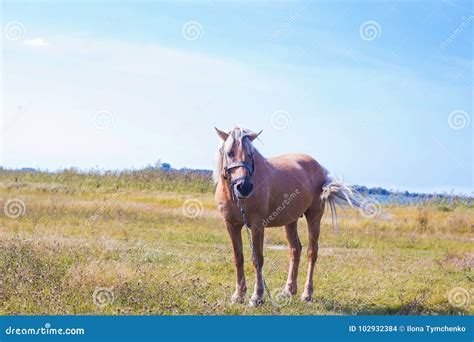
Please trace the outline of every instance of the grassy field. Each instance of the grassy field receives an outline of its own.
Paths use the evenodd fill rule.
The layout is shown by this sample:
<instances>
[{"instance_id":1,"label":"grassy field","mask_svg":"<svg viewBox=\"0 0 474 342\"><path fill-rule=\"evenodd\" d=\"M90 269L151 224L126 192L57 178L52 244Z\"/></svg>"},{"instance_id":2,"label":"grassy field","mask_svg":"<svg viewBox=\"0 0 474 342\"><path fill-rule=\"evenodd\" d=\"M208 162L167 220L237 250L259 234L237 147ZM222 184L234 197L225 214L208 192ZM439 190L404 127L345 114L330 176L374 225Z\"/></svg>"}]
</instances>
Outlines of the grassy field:
<instances>
[{"instance_id":1,"label":"grassy field","mask_svg":"<svg viewBox=\"0 0 474 342\"><path fill-rule=\"evenodd\" d=\"M473 240L474 206L470 203L435 203L412 206L387 206L383 209L394 217L390 220L368 219L356 212L347 212L342 217L340 235L333 233L328 213L323 220L319 259L316 267L314 300L311 304L277 297L256 309L241 305L231 305L229 299L234 289L235 275L229 238L213 203L213 187L208 177L190 174L178 176L152 170L137 172L99 174L95 173L83 174L71 170L56 174L0 171L0 203L3 209L0 219L0 314L166 314L277 314L293 315L350 314L472 314L474 249ZM274 295L285 285L288 257L283 229L267 229L264 272L269 287ZM247 283L254 283L248 245L244 239ZM306 266L306 258L301 259L298 296L302 290ZM300 220L299 232L305 247L307 235L304 220Z\"/></svg>"}]
</instances>

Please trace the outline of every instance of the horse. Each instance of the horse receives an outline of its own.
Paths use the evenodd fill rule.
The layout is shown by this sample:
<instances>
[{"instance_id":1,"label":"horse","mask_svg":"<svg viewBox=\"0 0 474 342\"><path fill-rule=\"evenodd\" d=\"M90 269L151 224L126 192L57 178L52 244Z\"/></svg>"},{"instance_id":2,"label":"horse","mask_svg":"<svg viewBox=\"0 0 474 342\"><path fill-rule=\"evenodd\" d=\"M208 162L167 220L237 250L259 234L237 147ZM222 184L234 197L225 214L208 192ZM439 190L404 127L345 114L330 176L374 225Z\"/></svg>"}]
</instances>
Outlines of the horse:
<instances>
[{"instance_id":1,"label":"horse","mask_svg":"<svg viewBox=\"0 0 474 342\"><path fill-rule=\"evenodd\" d=\"M360 207L360 203L356 198L350 187L329 176L329 172L313 158L304 154L286 154L266 159L251 143L261 134L241 127L236 127L227 132L214 128L222 141L218 150L213 178L216 184L215 201L229 234L232 246L237 278L235 292L231 298L231 303L244 303L247 290L244 271L244 260L241 231L245 222L251 230L252 261L255 274L254 291L250 299L249 306L255 307L263 303L265 285L262 273L264 262L263 250L265 228L284 226L288 245L290 260L287 281L281 295L287 297L297 295L297 278L302 247L297 230L297 222L300 217L305 216L308 228L308 243L307 251L308 265L306 279L301 299L306 302L311 301L314 289L313 280L314 270L318 255L318 244L321 222L326 203L328 203L337 225L336 205L347 205Z\"/></svg>"}]
</instances>

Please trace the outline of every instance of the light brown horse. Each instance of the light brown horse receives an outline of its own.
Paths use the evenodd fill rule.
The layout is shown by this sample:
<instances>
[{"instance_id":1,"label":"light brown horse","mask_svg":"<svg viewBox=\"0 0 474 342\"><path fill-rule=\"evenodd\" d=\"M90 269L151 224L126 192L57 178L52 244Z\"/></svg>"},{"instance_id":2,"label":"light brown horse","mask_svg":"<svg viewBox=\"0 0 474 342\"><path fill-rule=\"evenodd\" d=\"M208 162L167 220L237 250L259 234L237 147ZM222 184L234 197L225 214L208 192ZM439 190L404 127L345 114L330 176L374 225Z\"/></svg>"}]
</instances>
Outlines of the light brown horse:
<instances>
[{"instance_id":1,"label":"light brown horse","mask_svg":"<svg viewBox=\"0 0 474 342\"><path fill-rule=\"evenodd\" d=\"M254 292L250 300L250 306L256 306L262 303L265 290L262 275L262 268L264 263L263 250L265 228L284 226L290 254L288 277L282 295L291 296L297 294L297 277L302 246L297 233L297 220L304 215L307 219L309 243L307 251L308 263L307 275L302 300L311 302L313 291L313 273L318 254L318 241L320 230L320 224L326 201L330 204L335 216L335 204L347 204L359 206L350 189L339 182L330 179L326 170L312 157L302 154L287 154L267 159L258 152L251 143L261 134L237 127L226 133L216 128L217 133L222 140L222 145L218 151L214 179L217 184L215 199L231 239L237 276L236 289L231 302L244 303L247 288L244 273L244 261L241 231L244 223L241 206L250 227L253 247L253 262L255 273Z\"/></svg>"}]
</instances>

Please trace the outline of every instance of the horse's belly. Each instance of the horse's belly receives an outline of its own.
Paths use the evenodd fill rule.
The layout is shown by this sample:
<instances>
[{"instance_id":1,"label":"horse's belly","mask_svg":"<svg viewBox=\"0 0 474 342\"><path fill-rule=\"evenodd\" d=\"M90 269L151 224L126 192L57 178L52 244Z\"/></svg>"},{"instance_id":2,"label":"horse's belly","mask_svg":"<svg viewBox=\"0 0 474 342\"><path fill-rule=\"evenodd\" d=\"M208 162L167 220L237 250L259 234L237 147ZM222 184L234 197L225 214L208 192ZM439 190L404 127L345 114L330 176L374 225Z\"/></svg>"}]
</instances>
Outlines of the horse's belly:
<instances>
[{"instance_id":1,"label":"horse's belly","mask_svg":"<svg viewBox=\"0 0 474 342\"><path fill-rule=\"evenodd\" d=\"M296 203L292 205L292 203L287 201L283 201L282 204L277 207L273 208L264 219L263 224L266 227L278 227L288 225L298 220L305 212L309 205L304 205L300 203Z\"/></svg>"},{"instance_id":2,"label":"horse's belly","mask_svg":"<svg viewBox=\"0 0 474 342\"><path fill-rule=\"evenodd\" d=\"M283 219L283 218L272 221L269 221L265 222L264 220L264 226L265 228L280 227L288 225L296 221L299 217L295 219Z\"/></svg>"}]
</instances>

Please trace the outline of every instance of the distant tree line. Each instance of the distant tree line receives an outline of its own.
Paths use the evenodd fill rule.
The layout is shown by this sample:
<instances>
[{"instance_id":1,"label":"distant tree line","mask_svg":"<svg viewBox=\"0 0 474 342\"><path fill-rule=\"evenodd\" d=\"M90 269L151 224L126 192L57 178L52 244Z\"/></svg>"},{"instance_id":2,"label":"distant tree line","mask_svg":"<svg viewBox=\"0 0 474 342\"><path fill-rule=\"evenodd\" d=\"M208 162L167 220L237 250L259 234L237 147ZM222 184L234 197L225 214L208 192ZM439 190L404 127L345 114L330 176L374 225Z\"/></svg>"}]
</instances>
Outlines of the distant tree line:
<instances>
[{"instance_id":1,"label":"distant tree line","mask_svg":"<svg viewBox=\"0 0 474 342\"><path fill-rule=\"evenodd\" d=\"M179 179L181 176L188 177L199 177L202 183L209 181L209 186L212 186L212 171L204 169L183 168L179 169L173 168L171 164L162 162L159 159L154 165L150 165L142 169L116 171L110 170L90 170L80 171L79 169L73 168L62 170L51 171L32 168L24 168L9 170L0 166L0 171L7 171L27 173L35 173L39 172L54 173L65 171L75 172L81 174L92 174L94 173L107 175L134 174L138 175L143 174L155 173L157 172L167 177L171 181L174 177L173 172ZM431 193L420 193L405 191L388 190L381 187L368 187L354 184L353 189L362 195L379 196L384 196L410 198L416 200L451 200L454 198L461 198L472 199L472 194L457 196L452 193L451 194L445 193L441 194Z\"/></svg>"}]
</instances>

